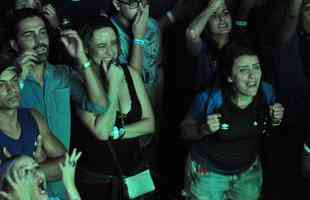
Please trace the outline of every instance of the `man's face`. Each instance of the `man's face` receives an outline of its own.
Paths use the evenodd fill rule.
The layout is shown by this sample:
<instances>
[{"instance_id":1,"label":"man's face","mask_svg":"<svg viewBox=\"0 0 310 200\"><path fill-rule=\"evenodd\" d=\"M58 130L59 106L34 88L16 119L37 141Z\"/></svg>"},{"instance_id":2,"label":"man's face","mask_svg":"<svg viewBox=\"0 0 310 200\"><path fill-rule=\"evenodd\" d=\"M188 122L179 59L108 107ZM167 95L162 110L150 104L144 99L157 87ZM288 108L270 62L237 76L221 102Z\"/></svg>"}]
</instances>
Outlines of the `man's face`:
<instances>
[{"instance_id":1,"label":"man's face","mask_svg":"<svg viewBox=\"0 0 310 200\"><path fill-rule=\"evenodd\" d=\"M148 0L115 0L117 1L119 6L119 10L122 16L126 18L128 21L132 21L135 17L137 13L140 8L140 3L143 7L149 3Z\"/></svg>"},{"instance_id":2,"label":"man's face","mask_svg":"<svg viewBox=\"0 0 310 200\"><path fill-rule=\"evenodd\" d=\"M40 0L15 0L15 10L19 10L23 8L28 8L41 9L41 4Z\"/></svg>"},{"instance_id":3,"label":"man's face","mask_svg":"<svg viewBox=\"0 0 310 200\"><path fill-rule=\"evenodd\" d=\"M210 19L208 23L208 27L210 32L215 35L226 34L230 32L231 30L232 24L232 20L229 12L226 6L224 5L225 6L221 6Z\"/></svg>"},{"instance_id":4,"label":"man's face","mask_svg":"<svg viewBox=\"0 0 310 200\"><path fill-rule=\"evenodd\" d=\"M304 3L302 10L301 17L301 21L303 30L307 33L310 33L310 1L306 3Z\"/></svg>"},{"instance_id":5,"label":"man's face","mask_svg":"<svg viewBox=\"0 0 310 200\"><path fill-rule=\"evenodd\" d=\"M231 75L228 79L228 81L232 83L234 88L237 95L240 96L254 97L257 93L260 83L262 74L260 64L257 56L254 56L245 55L238 57L235 61L233 65Z\"/></svg>"},{"instance_id":6,"label":"man's face","mask_svg":"<svg viewBox=\"0 0 310 200\"><path fill-rule=\"evenodd\" d=\"M25 18L25 19L19 22L18 27L16 39L17 46L17 50L19 54L24 52L27 51L31 51L37 54L37 61L36 59L37 64L41 64L46 62L48 57L49 51L49 38L48 34L47 29L44 22L40 17L35 16L33 17Z\"/></svg>"},{"instance_id":7,"label":"man's face","mask_svg":"<svg viewBox=\"0 0 310 200\"><path fill-rule=\"evenodd\" d=\"M108 66L112 60L116 60L117 59L118 51L118 42L116 34L112 28L108 27L106 27L95 30L92 36L89 46L89 53L91 58L96 65L101 66L102 62Z\"/></svg>"},{"instance_id":8,"label":"man's face","mask_svg":"<svg viewBox=\"0 0 310 200\"><path fill-rule=\"evenodd\" d=\"M20 98L18 79L17 75L15 71L15 67L9 67L3 71L0 75L0 109L15 109L19 106Z\"/></svg>"},{"instance_id":9,"label":"man's face","mask_svg":"<svg viewBox=\"0 0 310 200\"><path fill-rule=\"evenodd\" d=\"M48 196L46 190L46 178L43 172L39 169L39 165L35 160L30 157L26 156L21 156L23 157L18 158L10 170L11 172L15 171L21 176L28 174L34 179L34 184L32 189L32 195L33 199L47 200Z\"/></svg>"}]
</instances>

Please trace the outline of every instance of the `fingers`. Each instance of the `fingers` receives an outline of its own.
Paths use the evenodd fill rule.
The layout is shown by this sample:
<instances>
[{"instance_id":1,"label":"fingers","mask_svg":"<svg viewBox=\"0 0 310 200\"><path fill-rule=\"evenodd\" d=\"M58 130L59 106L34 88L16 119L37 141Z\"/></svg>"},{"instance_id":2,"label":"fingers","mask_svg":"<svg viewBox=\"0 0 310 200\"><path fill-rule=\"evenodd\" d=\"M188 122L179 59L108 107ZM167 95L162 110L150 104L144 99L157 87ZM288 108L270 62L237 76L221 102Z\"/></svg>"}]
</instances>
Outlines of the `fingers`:
<instances>
[{"instance_id":1,"label":"fingers","mask_svg":"<svg viewBox=\"0 0 310 200\"><path fill-rule=\"evenodd\" d=\"M77 162L81 156L82 154L83 153L79 151L79 153L76 148L74 148L71 154L72 155L66 154L64 163L60 165L60 167L63 171L64 167L70 166L73 167L76 167Z\"/></svg>"},{"instance_id":2,"label":"fingers","mask_svg":"<svg viewBox=\"0 0 310 200\"><path fill-rule=\"evenodd\" d=\"M3 147L3 153L6 158L11 158L12 156L10 152L8 151L6 147Z\"/></svg>"},{"instance_id":3,"label":"fingers","mask_svg":"<svg viewBox=\"0 0 310 200\"><path fill-rule=\"evenodd\" d=\"M284 110L284 107L279 103L275 103L275 104L269 107L269 110L273 124L274 125L280 125L281 122L283 118L285 108Z\"/></svg>"},{"instance_id":4,"label":"fingers","mask_svg":"<svg viewBox=\"0 0 310 200\"><path fill-rule=\"evenodd\" d=\"M77 32L77 31L70 29L66 30L65 30L61 32L61 36L63 37L74 38L78 38L76 37L80 38Z\"/></svg>"},{"instance_id":5,"label":"fingers","mask_svg":"<svg viewBox=\"0 0 310 200\"><path fill-rule=\"evenodd\" d=\"M283 116L284 112L284 107L279 103L275 103L274 105L270 107L270 111L273 117L278 118Z\"/></svg>"},{"instance_id":6,"label":"fingers","mask_svg":"<svg viewBox=\"0 0 310 200\"><path fill-rule=\"evenodd\" d=\"M13 200L12 196L10 194L3 191L0 191L0 197L5 200Z\"/></svg>"},{"instance_id":7,"label":"fingers","mask_svg":"<svg viewBox=\"0 0 310 200\"><path fill-rule=\"evenodd\" d=\"M211 132L213 132L213 133L219 130L220 128L220 122L221 114L211 114L213 115L208 115L207 118L207 123Z\"/></svg>"},{"instance_id":8,"label":"fingers","mask_svg":"<svg viewBox=\"0 0 310 200\"><path fill-rule=\"evenodd\" d=\"M43 13L48 15L51 16L56 16L56 11L54 7L50 4L47 5L42 8Z\"/></svg>"},{"instance_id":9,"label":"fingers","mask_svg":"<svg viewBox=\"0 0 310 200\"><path fill-rule=\"evenodd\" d=\"M43 143L42 136L39 134L37 137L37 139L35 143L35 148L36 146L35 152L33 152L33 156L39 163L45 160L44 156L43 155L44 151L43 150Z\"/></svg>"}]
</instances>

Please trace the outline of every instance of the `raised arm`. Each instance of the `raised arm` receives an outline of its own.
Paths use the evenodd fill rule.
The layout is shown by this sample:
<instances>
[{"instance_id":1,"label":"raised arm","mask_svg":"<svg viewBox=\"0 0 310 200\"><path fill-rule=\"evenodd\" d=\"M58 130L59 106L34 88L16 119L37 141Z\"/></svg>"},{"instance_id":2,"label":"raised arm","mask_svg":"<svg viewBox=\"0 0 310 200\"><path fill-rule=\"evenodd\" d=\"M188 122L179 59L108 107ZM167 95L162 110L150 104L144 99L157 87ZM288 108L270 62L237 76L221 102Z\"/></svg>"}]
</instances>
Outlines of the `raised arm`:
<instances>
[{"instance_id":1,"label":"raised arm","mask_svg":"<svg viewBox=\"0 0 310 200\"><path fill-rule=\"evenodd\" d=\"M124 75L123 71L120 66L115 65L111 65L108 72L109 86L108 92L109 102L110 102L106 112L98 115L88 112L84 110L79 110L78 113L82 121L86 126L93 134L97 139L102 140L108 140L109 137L112 131L112 129L115 123L117 106L118 102L118 93L122 83L124 80Z\"/></svg>"},{"instance_id":2,"label":"raised arm","mask_svg":"<svg viewBox=\"0 0 310 200\"><path fill-rule=\"evenodd\" d=\"M147 27L148 20L149 18L149 5L148 5L144 7L140 3L139 9L132 25L132 32L134 37L133 41L131 45L132 45L130 60L130 66L142 74L142 68L144 52L144 46L145 44L144 37Z\"/></svg>"},{"instance_id":3,"label":"raised arm","mask_svg":"<svg viewBox=\"0 0 310 200\"><path fill-rule=\"evenodd\" d=\"M108 102L101 82L99 77L94 68L92 68L91 63L86 56L83 44L77 32L72 30L62 31L62 37L61 39L68 52L72 57L76 59L78 64L81 68L82 69L81 71L83 75L85 80L85 84L88 94L88 96L92 103L99 106L103 107L107 107Z\"/></svg>"},{"instance_id":4,"label":"raised arm","mask_svg":"<svg viewBox=\"0 0 310 200\"><path fill-rule=\"evenodd\" d=\"M45 120L42 115L38 112L34 110L31 111L31 112L36 121L38 125L39 132L42 138L42 147L45 153L46 153L47 159L40 163L40 167L43 171L45 174L48 180L56 180L61 178L61 172L59 168L59 164L64 158L65 152L66 154L65 148L61 143L50 131Z\"/></svg>"},{"instance_id":5,"label":"raised arm","mask_svg":"<svg viewBox=\"0 0 310 200\"><path fill-rule=\"evenodd\" d=\"M202 42L201 35L210 18L216 11L219 7L225 3L225 0L211 0L206 8L191 22L186 31L186 38L187 46L192 55L197 56L200 52L202 48Z\"/></svg>"}]
</instances>

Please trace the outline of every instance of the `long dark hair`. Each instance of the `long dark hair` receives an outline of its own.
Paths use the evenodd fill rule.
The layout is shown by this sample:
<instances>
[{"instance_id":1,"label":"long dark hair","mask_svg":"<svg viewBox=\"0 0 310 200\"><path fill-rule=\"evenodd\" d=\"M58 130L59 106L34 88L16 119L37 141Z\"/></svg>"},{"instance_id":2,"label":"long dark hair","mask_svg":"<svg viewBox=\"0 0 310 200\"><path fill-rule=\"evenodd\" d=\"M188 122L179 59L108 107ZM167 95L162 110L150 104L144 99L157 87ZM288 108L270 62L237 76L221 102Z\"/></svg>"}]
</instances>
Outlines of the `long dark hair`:
<instances>
[{"instance_id":1,"label":"long dark hair","mask_svg":"<svg viewBox=\"0 0 310 200\"><path fill-rule=\"evenodd\" d=\"M89 44L93 36L93 33L97 30L101 28L110 28L115 32L117 39L118 44L117 44L119 49L120 47L120 43L119 36L118 32L116 28L109 18L108 18L104 16L91 16L88 21L90 22L83 26L81 30L79 31L81 35L81 37L86 48L89 48ZM99 71L103 82L103 86L106 91L108 88L108 80L104 71L104 70L100 67ZM112 61L118 64L119 58L118 60L119 54L119 50L118 53L116 60Z\"/></svg>"},{"instance_id":2,"label":"long dark hair","mask_svg":"<svg viewBox=\"0 0 310 200\"><path fill-rule=\"evenodd\" d=\"M258 56L258 55L255 51L248 47L244 45L242 45L238 43L232 42L224 47L220 53L219 60L219 64L216 82L215 86L222 90L230 90L231 93L232 91L232 84L228 82L228 77L231 75L233 66L236 59L240 57L245 55L252 56Z\"/></svg>"}]
</instances>

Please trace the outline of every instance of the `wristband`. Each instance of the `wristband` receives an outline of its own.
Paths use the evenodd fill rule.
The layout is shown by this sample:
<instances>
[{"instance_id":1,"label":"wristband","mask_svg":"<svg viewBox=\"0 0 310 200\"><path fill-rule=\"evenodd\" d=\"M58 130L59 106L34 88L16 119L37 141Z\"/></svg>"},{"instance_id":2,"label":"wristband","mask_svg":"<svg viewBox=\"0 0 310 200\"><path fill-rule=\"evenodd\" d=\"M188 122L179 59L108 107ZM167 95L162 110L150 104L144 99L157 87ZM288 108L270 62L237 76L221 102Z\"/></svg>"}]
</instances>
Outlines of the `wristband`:
<instances>
[{"instance_id":1,"label":"wristband","mask_svg":"<svg viewBox=\"0 0 310 200\"><path fill-rule=\"evenodd\" d=\"M236 20L235 23L237 26L243 27L247 27L248 23L247 21L240 20Z\"/></svg>"},{"instance_id":2,"label":"wristband","mask_svg":"<svg viewBox=\"0 0 310 200\"><path fill-rule=\"evenodd\" d=\"M120 135L119 130L115 125L112 130L112 135L111 135L113 140L117 140L118 139Z\"/></svg>"},{"instance_id":3,"label":"wristband","mask_svg":"<svg viewBox=\"0 0 310 200\"><path fill-rule=\"evenodd\" d=\"M134 39L133 42L134 45L142 47L145 47L145 40L141 39Z\"/></svg>"},{"instance_id":4,"label":"wristband","mask_svg":"<svg viewBox=\"0 0 310 200\"><path fill-rule=\"evenodd\" d=\"M111 136L113 140L121 139L125 134L125 130L124 128L120 128L120 130L118 127L114 126L112 130L112 132Z\"/></svg>"},{"instance_id":5,"label":"wristband","mask_svg":"<svg viewBox=\"0 0 310 200\"><path fill-rule=\"evenodd\" d=\"M22 90L24 87L24 80L19 80L18 82L20 90Z\"/></svg>"},{"instance_id":6,"label":"wristband","mask_svg":"<svg viewBox=\"0 0 310 200\"><path fill-rule=\"evenodd\" d=\"M88 61L80 66L82 67L81 68L84 70L90 67L91 67L91 63L92 62Z\"/></svg>"},{"instance_id":7,"label":"wristband","mask_svg":"<svg viewBox=\"0 0 310 200\"><path fill-rule=\"evenodd\" d=\"M174 21L176 21L174 16L171 11L167 11L169 12L166 12L166 14L169 20L172 24L176 22Z\"/></svg>"}]
</instances>

